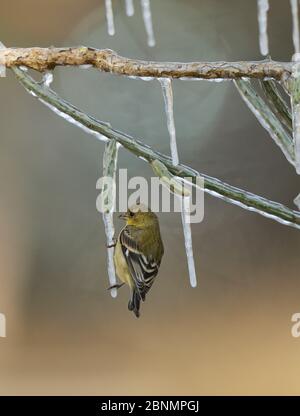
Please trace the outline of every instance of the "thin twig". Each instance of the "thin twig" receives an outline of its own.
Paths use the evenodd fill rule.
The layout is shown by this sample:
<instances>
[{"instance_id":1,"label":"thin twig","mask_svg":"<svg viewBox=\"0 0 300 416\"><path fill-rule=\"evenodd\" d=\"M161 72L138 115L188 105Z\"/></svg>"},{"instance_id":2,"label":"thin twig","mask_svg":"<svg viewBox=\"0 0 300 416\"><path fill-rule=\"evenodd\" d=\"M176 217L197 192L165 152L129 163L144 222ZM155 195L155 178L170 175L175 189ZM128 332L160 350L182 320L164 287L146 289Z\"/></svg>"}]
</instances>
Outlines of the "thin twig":
<instances>
[{"instance_id":1,"label":"thin twig","mask_svg":"<svg viewBox=\"0 0 300 416\"><path fill-rule=\"evenodd\" d=\"M293 126L292 125L292 120L291 111L288 105L283 98L279 91L275 82L271 80L260 81L260 84L270 104L276 115L283 124L287 127L289 132L292 133Z\"/></svg>"},{"instance_id":2,"label":"thin twig","mask_svg":"<svg viewBox=\"0 0 300 416\"><path fill-rule=\"evenodd\" d=\"M204 189L207 193L244 208L258 213L281 223L295 227L300 229L300 212L292 210L286 206L232 186L210 176L198 172L191 168L181 164L173 166L171 158L156 151L146 144L110 127L107 123L101 122L79 110L73 105L64 100L51 90L35 81L27 74L23 71L17 68L13 68L13 71L25 89L58 112L64 113L68 118L83 126L91 132L105 136L109 139L114 139L132 153L150 163L155 160L158 160L166 166L170 172L179 177L190 177L195 179L198 175L204 178Z\"/></svg>"},{"instance_id":3,"label":"thin twig","mask_svg":"<svg viewBox=\"0 0 300 416\"><path fill-rule=\"evenodd\" d=\"M261 124L268 132L271 137L280 148L288 161L295 167L294 147L292 138L285 130L279 120L272 111L265 103L263 99L256 93L249 80L239 79L241 80L235 80L234 82L239 92L249 108L253 113Z\"/></svg>"},{"instance_id":4,"label":"thin twig","mask_svg":"<svg viewBox=\"0 0 300 416\"><path fill-rule=\"evenodd\" d=\"M82 46L81 47L59 48L52 47L48 48L8 48L0 51L0 65L5 65L6 67L21 66L25 66L40 71L50 70L58 66L75 66L90 65L102 71L109 72L121 75L144 77L194 78L207 79L237 79L243 77L257 78L259 79L272 78L278 80L284 80L290 77L292 69L292 63L277 62L270 60L257 61L249 62L245 61L235 62L192 62L188 63L172 62L155 62L132 59L120 56L115 52L111 50L105 49L100 50Z\"/></svg>"}]
</instances>

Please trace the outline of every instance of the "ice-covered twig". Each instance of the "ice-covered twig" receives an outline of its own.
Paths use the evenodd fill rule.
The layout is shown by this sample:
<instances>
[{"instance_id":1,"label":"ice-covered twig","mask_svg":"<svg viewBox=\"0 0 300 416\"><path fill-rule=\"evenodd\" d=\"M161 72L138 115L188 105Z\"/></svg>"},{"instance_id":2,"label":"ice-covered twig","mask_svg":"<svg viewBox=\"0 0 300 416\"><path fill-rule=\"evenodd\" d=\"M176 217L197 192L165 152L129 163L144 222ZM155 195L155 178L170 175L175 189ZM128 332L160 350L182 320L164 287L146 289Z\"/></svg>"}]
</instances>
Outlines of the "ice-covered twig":
<instances>
[{"instance_id":1,"label":"ice-covered twig","mask_svg":"<svg viewBox=\"0 0 300 416\"><path fill-rule=\"evenodd\" d=\"M274 112L278 118L288 129L291 134L292 132L292 117L290 109L286 102L283 98L277 87L275 82L271 80L267 80L265 81L261 81L261 86Z\"/></svg>"},{"instance_id":2,"label":"ice-covered twig","mask_svg":"<svg viewBox=\"0 0 300 416\"><path fill-rule=\"evenodd\" d=\"M300 62L295 62L293 66L293 73L292 78L289 83L290 92L291 98L292 114L293 122L293 132L294 144L295 160L296 172L300 175Z\"/></svg>"},{"instance_id":3,"label":"ice-covered twig","mask_svg":"<svg viewBox=\"0 0 300 416\"><path fill-rule=\"evenodd\" d=\"M69 117L81 126L84 126L90 134L102 135L111 140L115 139L119 143L126 149L136 156L149 163L156 159L165 165L170 172L176 176L183 178L188 177L196 179L200 176L204 179L204 191L229 203L237 205L242 208L259 214L285 225L300 229L300 212L292 210L284 205L235 187L224 182L216 178L200 173L190 167L180 164L177 166L173 166L171 158L156 151L146 144L139 140L133 138L128 135L110 127L107 123L98 120L93 117L88 115L63 99L51 90L43 87L25 72L13 67L12 69L17 78L26 90L39 99L51 109L60 115L64 114L65 120Z\"/></svg>"},{"instance_id":4,"label":"ice-covered twig","mask_svg":"<svg viewBox=\"0 0 300 416\"><path fill-rule=\"evenodd\" d=\"M133 16L134 14L134 9L133 0L125 0L125 4L126 12L127 16Z\"/></svg>"},{"instance_id":5,"label":"ice-covered twig","mask_svg":"<svg viewBox=\"0 0 300 416\"><path fill-rule=\"evenodd\" d=\"M162 184L171 192L182 197L187 197L191 195L190 191L187 188L182 181L182 180L177 179L179 178L174 175L172 175L165 165L161 162L156 159L150 162L153 170L156 176L157 175L160 179Z\"/></svg>"},{"instance_id":6,"label":"ice-covered twig","mask_svg":"<svg viewBox=\"0 0 300 416\"><path fill-rule=\"evenodd\" d=\"M292 34L293 39L294 51L295 60L298 60L296 56L300 53L299 40L299 27L298 8L298 0L290 0L291 6L292 15L293 35Z\"/></svg>"},{"instance_id":7,"label":"ice-covered twig","mask_svg":"<svg viewBox=\"0 0 300 416\"><path fill-rule=\"evenodd\" d=\"M295 161L294 154L293 143L291 138L285 130L278 119L271 110L265 103L263 99L259 96L251 85L251 82L248 80L235 80L235 84L240 94L244 101L260 123L266 130L274 141L280 148L288 161L295 167Z\"/></svg>"},{"instance_id":8,"label":"ice-covered twig","mask_svg":"<svg viewBox=\"0 0 300 416\"><path fill-rule=\"evenodd\" d=\"M148 46L150 47L154 47L155 45L155 39L154 34L152 21L152 17L150 5L150 0L141 0L141 4L143 17L145 28L147 34L148 42Z\"/></svg>"},{"instance_id":9,"label":"ice-covered twig","mask_svg":"<svg viewBox=\"0 0 300 416\"><path fill-rule=\"evenodd\" d=\"M267 0L257 0L258 14L259 36L260 53L264 56L268 55L269 51L268 41L267 26L267 15L269 8L269 1Z\"/></svg>"},{"instance_id":10,"label":"ice-covered twig","mask_svg":"<svg viewBox=\"0 0 300 416\"><path fill-rule=\"evenodd\" d=\"M0 50L0 64L10 67L17 66L25 66L43 72L48 69L52 70L57 66L80 66L87 65L92 66L102 71L127 76L180 79L181 78L221 80L230 79L237 79L245 77L260 79L273 79L280 81L290 78L292 71L292 63L288 62L279 62L270 60L256 61L249 61L227 62L222 61L214 62L163 62L145 61L123 57L111 50L107 49L95 49L90 47L80 46L78 47L56 48L55 47L45 48L8 48L4 50Z\"/></svg>"},{"instance_id":11,"label":"ice-covered twig","mask_svg":"<svg viewBox=\"0 0 300 416\"><path fill-rule=\"evenodd\" d=\"M107 242L107 255L108 273L110 286L114 286L117 283L113 257L114 255L114 236L115 232L113 220L113 216L115 207L115 189L118 149L118 143L114 140L110 140L105 146L105 150L103 156L103 176L104 180L102 190L102 198L103 206L102 208L105 231ZM111 297L117 297L117 289L111 289ZM108 178L109 182L105 179Z\"/></svg>"},{"instance_id":12,"label":"ice-covered twig","mask_svg":"<svg viewBox=\"0 0 300 416\"><path fill-rule=\"evenodd\" d=\"M105 6L106 14L107 26L108 34L112 36L115 34L114 20L112 4L112 0L105 0Z\"/></svg>"},{"instance_id":13,"label":"ice-covered twig","mask_svg":"<svg viewBox=\"0 0 300 416\"><path fill-rule=\"evenodd\" d=\"M167 126L170 138L170 143L171 155L173 163L176 166L179 162L177 146L176 137L176 133L174 117L173 104L173 97L172 80L168 78L158 78L161 85L162 89L165 107L165 112L167 120Z\"/></svg>"},{"instance_id":14,"label":"ice-covered twig","mask_svg":"<svg viewBox=\"0 0 300 416\"><path fill-rule=\"evenodd\" d=\"M6 77L6 66L2 64L0 64L0 77ZM2 49L6 49L6 48L2 42L0 42L0 50Z\"/></svg>"}]
</instances>

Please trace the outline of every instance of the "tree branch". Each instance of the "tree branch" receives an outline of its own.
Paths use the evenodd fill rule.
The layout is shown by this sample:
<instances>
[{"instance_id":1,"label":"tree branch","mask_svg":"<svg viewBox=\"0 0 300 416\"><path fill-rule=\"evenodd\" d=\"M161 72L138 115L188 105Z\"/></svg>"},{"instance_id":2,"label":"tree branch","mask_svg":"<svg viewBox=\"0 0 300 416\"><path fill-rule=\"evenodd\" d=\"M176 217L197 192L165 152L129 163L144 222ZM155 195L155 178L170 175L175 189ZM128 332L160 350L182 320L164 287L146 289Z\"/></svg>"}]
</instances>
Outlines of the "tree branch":
<instances>
[{"instance_id":1,"label":"tree branch","mask_svg":"<svg viewBox=\"0 0 300 416\"><path fill-rule=\"evenodd\" d=\"M71 104L59 97L55 92L33 80L30 76L23 71L17 68L11 68L18 79L28 92L40 99L43 103L47 105L54 111L68 120L86 129L90 133L98 135L100 139L102 134L110 140L115 140L132 153L150 163L155 160L158 160L166 166L170 172L179 177L188 177L195 178L198 176L204 177L204 190L212 195L251 211L253 211L286 225L300 229L300 212L292 210L286 206L232 186L212 177L198 172L191 168L181 164L173 166L171 158L156 151L146 144L110 127L107 123L101 122L90 116L84 113Z\"/></svg>"},{"instance_id":2,"label":"tree branch","mask_svg":"<svg viewBox=\"0 0 300 416\"><path fill-rule=\"evenodd\" d=\"M262 126L266 129L270 136L282 151L288 161L295 167L294 147L292 138L284 129L280 121L264 101L256 92L252 86L250 80L239 79L241 80L235 80L234 82L241 96L249 108L256 117Z\"/></svg>"},{"instance_id":3,"label":"tree branch","mask_svg":"<svg viewBox=\"0 0 300 416\"><path fill-rule=\"evenodd\" d=\"M120 56L112 50L104 49L100 50L82 46L81 47L61 48L7 48L0 51L0 64L10 68L14 66L26 66L32 69L40 71L51 70L58 66L75 66L90 65L102 71L128 76L149 77L189 78L210 79L236 79L244 77L261 79L272 78L278 81L286 79L290 77L292 69L292 64L267 60L255 62L239 61L241 62L194 62L188 63L166 62L154 62L131 59Z\"/></svg>"}]
</instances>

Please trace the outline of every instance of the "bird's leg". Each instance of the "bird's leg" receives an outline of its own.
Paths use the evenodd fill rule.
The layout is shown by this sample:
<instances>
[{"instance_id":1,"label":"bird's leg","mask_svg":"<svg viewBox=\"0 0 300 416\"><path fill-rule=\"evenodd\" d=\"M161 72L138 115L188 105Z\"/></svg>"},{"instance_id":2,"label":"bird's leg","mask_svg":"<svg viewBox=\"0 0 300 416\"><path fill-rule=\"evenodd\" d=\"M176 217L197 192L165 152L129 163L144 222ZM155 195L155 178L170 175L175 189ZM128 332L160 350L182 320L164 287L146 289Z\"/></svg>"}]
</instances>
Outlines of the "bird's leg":
<instances>
[{"instance_id":1,"label":"bird's leg","mask_svg":"<svg viewBox=\"0 0 300 416\"><path fill-rule=\"evenodd\" d=\"M122 284L116 284L111 286L106 290L118 289L122 287L125 283L120 283Z\"/></svg>"}]
</instances>

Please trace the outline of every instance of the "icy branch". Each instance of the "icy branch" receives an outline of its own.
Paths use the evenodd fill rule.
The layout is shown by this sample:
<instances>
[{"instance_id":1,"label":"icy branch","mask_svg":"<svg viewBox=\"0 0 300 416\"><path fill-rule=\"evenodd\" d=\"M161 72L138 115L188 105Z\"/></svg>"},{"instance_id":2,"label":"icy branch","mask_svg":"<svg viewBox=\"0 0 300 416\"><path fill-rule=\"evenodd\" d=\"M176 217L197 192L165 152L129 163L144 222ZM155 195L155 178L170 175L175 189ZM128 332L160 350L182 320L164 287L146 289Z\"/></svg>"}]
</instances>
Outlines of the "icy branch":
<instances>
[{"instance_id":1,"label":"icy branch","mask_svg":"<svg viewBox=\"0 0 300 416\"><path fill-rule=\"evenodd\" d=\"M18 79L25 89L45 103L52 109L56 109L57 114L61 115L64 114L66 120L70 118L82 126L92 134L96 134L97 137L102 135L111 140L115 140L133 154L149 163L156 159L163 163L171 173L182 178L186 177L190 177L195 179L200 176L204 179L204 191L227 202L237 205L242 208L259 214L281 223L287 225L300 229L300 212L292 210L284 205L267 199L230 185L210 176L200 173L189 167L182 164L177 166L173 166L171 158L156 151L146 144L139 140L133 138L128 135L110 127L107 123L102 122L92 117L81 111L73 105L64 100L55 93L49 89L44 87L34 80L25 72L17 68L12 68L13 71Z\"/></svg>"},{"instance_id":2,"label":"icy branch","mask_svg":"<svg viewBox=\"0 0 300 416\"><path fill-rule=\"evenodd\" d=\"M289 83L291 98L292 113L293 123L293 128L294 148L296 168L297 173L300 174L300 62L295 62L293 66L293 74L292 78Z\"/></svg>"},{"instance_id":3,"label":"icy branch","mask_svg":"<svg viewBox=\"0 0 300 416\"><path fill-rule=\"evenodd\" d=\"M290 109L286 102L283 98L277 87L275 82L271 80L261 81L261 86L266 96L266 97L278 119L288 128L289 133L292 133L292 117Z\"/></svg>"},{"instance_id":4,"label":"icy branch","mask_svg":"<svg viewBox=\"0 0 300 416\"><path fill-rule=\"evenodd\" d=\"M274 141L280 148L288 161L295 167L295 161L294 154L293 143L291 138L285 130L278 119L260 96L259 96L251 85L250 81L246 80L236 80L235 84L241 96L249 108L253 113L262 126L266 129L269 134Z\"/></svg>"},{"instance_id":5,"label":"icy branch","mask_svg":"<svg viewBox=\"0 0 300 416\"><path fill-rule=\"evenodd\" d=\"M8 48L0 51L0 65L5 65L6 67L21 66L25 66L42 72L53 69L56 66L77 66L90 65L102 71L128 76L164 78L171 78L175 79L182 78L215 79L238 79L244 77L261 79L272 78L279 81L287 79L291 76L292 68L292 63L286 63L269 60L254 62L249 61L231 62L193 62L189 63L171 62L157 62L136 60L123 57L111 50L106 49L100 50L82 46L71 48Z\"/></svg>"}]
</instances>

